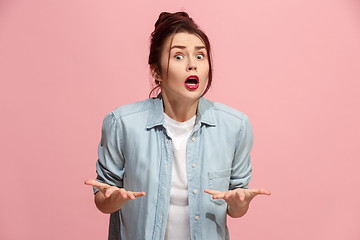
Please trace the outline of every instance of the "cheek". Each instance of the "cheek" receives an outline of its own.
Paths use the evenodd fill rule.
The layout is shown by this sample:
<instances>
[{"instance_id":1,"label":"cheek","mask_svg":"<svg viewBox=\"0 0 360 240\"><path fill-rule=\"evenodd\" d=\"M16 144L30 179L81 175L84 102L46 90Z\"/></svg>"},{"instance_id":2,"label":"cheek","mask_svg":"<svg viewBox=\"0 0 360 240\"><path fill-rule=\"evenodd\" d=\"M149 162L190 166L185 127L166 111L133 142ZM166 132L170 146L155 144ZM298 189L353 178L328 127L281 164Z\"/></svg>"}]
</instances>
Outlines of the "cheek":
<instances>
[{"instance_id":1,"label":"cheek","mask_svg":"<svg viewBox=\"0 0 360 240\"><path fill-rule=\"evenodd\" d=\"M178 80L182 79L181 68L182 70L181 66L179 66L174 64L169 66L168 75L169 79L171 78L173 80Z\"/></svg>"},{"instance_id":2,"label":"cheek","mask_svg":"<svg viewBox=\"0 0 360 240\"><path fill-rule=\"evenodd\" d=\"M203 72L209 72L209 67L210 69L209 62L208 61L204 61L202 62L201 63L201 68Z\"/></svg>"},{"instance_id":3,"label":"cheek","mask_svg":"<svg viewBox=\"0 0 360 240\"><path fill-rule=\"evenodd\" d=\"M202 73L202 77L205 78L206 81L208 79L209 71L209 65L206 64L202 69L203 69L201 75Z\"/></svg>"}]
</instances>

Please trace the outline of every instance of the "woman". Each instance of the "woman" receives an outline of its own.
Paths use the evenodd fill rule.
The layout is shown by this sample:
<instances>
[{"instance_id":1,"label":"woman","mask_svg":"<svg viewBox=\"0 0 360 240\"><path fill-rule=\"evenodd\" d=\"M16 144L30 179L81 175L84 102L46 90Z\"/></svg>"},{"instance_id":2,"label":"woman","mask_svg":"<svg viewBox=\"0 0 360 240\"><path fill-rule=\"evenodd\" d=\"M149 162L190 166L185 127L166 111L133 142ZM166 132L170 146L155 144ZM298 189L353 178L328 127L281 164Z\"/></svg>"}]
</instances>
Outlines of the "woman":
<instances>
[{"instance_id":1,"label":"woman","mask_svg":"<svg viewBox=\"0 0 360 240\"><path fill-rule=\"evenodd\" d=\"M88 180L84 183L94 186L96 205L101 212L110 213L109 239L229 239L226 223L226 215L233 217L242 217L247 211L251 200L258 194L271 194L265 189L247 189L251 176L250 151L252 147L252 130L248 117L242 113L221 104L209 101L202 97L210 87L212 80L210 45L207 37L185 12L171 13L162 12L159 17L152 34L149 59L151 72L160 93L157 97L117 108L105 117L102 130L102 138L98 148L99 159L97 163L97 180Z\"/></svg>"}]
</instances>

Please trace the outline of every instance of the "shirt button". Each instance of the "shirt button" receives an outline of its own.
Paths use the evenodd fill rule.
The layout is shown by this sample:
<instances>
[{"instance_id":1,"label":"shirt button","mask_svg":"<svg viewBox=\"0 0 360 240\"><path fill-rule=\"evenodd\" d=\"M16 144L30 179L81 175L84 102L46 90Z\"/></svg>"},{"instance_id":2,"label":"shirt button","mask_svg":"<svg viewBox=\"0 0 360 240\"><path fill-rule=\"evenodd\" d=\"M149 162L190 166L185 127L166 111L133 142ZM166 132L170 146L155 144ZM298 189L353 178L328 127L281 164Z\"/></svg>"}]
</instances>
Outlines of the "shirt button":
<instances>
[{"instance_id":1,"label":"shirt button","mask_svg":"<svg viewBox=\"0 0 360 240\"><path fill-rule=\"evenodd\" d=\"M166 145L168 145L168 139L166 139Z\"/></svg>"},{"instance_id":2,"label":"shirt button","mask_svg":"<svg viewBox=\"0 0 360 240\"><path fill-rule=\"evenodd\" d=\"M166 197L166 192L163 193L164 197Z\"/></svg>"},{"instance_id":3,"label":"shirt button","mask_svg":"<svg viewBox=\"0 0 360 240\"><path fill-rule=\"evenodd\" d=\"M191 137L193 138L190 140L195 141L195 137Z\"/></svg>"},{"instance_id":4,"label":"shirt button","mask_svg":"<svg viewBox=\"0 0 360 240\"><path fill-rule=\"evenodd\" d=\"M195 162L194 164L193 162L192 167L195 168L196 166Z\"/></svg>"},{"instance_id":5,"label":"shirt button","mask_svg":"<svg viewBox=\"0 0 360 240\"><path fill-rule=\"evenodd\" d=\"M197 194L197 190L196 189L192 191L194 192L192 193Z\"/></svg>"},{"instance_id":6,"label":"shirt button","mask_svg":"<svg viewBox=\"0 0 360 240\"><path fill-rule=\"evenodd\" d=\"M195 216L195 220L198 221L199 220L199 216Z\"/></svg>"}]
</instances>

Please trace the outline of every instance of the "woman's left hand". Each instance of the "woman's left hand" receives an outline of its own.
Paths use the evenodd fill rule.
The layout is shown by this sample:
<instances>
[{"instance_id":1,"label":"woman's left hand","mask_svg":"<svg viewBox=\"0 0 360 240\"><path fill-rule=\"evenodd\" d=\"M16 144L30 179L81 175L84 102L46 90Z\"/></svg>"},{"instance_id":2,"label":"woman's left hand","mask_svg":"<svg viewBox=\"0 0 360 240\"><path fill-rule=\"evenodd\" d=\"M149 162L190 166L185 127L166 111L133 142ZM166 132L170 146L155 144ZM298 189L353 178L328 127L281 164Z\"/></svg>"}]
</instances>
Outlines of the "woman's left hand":
<instances>
[{"instance_id":1,"label":"woman's left hand","mask_svg":"<svg viewBox=\"0 0 360 240\"><path fill-rule=\"evenodd\" d=\"M250 189L246 189L238 188L234 190L230 190L226 192L222 192L214 190L206 189L203 191L206 193L213 195L212 199L223 199L227 202L228 206L228 214L232 217L240 217L244 215L247 211L250 203L253 198L258 195L271 195L270 191L262 188Z\"/></svg>"}]
</instances>

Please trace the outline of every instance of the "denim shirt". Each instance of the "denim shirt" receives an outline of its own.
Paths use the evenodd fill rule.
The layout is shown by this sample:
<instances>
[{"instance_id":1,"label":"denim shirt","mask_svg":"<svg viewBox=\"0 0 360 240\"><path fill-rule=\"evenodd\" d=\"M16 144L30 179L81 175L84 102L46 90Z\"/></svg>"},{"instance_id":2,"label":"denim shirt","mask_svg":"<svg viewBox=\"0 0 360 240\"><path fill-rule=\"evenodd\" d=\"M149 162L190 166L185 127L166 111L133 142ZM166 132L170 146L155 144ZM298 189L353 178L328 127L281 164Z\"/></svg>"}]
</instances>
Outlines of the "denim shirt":
<instances>
[{"instance_id":1,"label":"denim shirt","mask_svg":"<svg viewBox=\"0 0 360 240\"><path fill-rule=\"evenodd\" d=\"M145 191L146 195L124 204L120 210L110 214L109 239L121 239L125 240L144 239L164 239L169 206L172 169L172 140L168 135L164 125L163 100L159 97L119 107L105 117L102 128L102 137L98 148L97 179L102 182L132 191ZM229 239L229 233L226 225L227 205L225 201L221 199L214 200L211 195L204 193L205 189L224 191L240 188L247 188L251 177L250 153L253 142L252 130L248 117L243 113L219 103L200 98L198 106L196 122L187 143L187 165L189 217L191 240ZM99 190L94 188L95 193Z\"/></svg>"}]
</instances>

